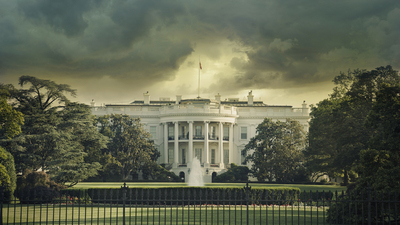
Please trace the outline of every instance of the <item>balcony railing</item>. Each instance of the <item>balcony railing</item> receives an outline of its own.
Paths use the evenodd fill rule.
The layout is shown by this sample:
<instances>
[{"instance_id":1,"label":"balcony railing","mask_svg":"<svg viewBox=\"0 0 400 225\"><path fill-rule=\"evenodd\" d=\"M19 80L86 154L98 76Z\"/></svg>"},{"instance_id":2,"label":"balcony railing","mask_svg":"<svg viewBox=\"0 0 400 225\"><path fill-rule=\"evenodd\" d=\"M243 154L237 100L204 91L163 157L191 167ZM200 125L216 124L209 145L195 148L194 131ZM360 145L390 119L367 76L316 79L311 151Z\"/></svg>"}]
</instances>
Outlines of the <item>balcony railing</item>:
<instances>
[{"instance_id":1,"label":"balcony railing","mask_svg":"<svg viewBox=\"0 0 400 225\"><path fill-rule=\"evenodd\" d=\"M194 135L193 138L195 140L204 140L204 135Z\"/></svg>"},{"instance_id":2,"label":"balcony railing","mask_svg":"<svg viewBox=\"0 0 400 225\"><path fill-rule=\"evenodd\" d=\"M187 135L179 135L179 140L188 140L189 138L189 136Z\"/></svg>"}]
</instances>

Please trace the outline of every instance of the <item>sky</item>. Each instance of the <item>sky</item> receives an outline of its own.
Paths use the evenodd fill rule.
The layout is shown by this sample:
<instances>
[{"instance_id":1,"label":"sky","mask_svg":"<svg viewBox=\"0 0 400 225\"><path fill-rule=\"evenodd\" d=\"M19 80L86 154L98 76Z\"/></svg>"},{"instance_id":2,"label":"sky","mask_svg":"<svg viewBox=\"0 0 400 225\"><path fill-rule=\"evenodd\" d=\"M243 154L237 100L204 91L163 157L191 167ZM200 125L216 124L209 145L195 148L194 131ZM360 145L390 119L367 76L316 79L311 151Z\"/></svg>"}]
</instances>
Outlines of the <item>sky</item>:
<instances>
[{"instance_id":1,"label":"sky","mask_svg":"<svg viewBox=\"0 0 400 225\"><path fill-rule=\"evenodd\" d=\"M77 91L77 97L70 100L88 104L93 100L98 104L126 103L143 99L143 93L149 92L152 100L169 97L173 100L177 94L185 98L194 98L198 96L199 60L203 66L200 75L200 98L212 98L219 93L222 99L231 98L245 99L250 90L256 99L270 105L291 105L299 108L304 100L309 104L315 104L328 97L333 87L332 79L343 72L359 69L371 70L381 66L391 65L395 70L400 70L400 0L174 0L16 0L0 0L0 83L18 85L18 78L24 74L69 85Z\"/></svg>"}]
</instances>

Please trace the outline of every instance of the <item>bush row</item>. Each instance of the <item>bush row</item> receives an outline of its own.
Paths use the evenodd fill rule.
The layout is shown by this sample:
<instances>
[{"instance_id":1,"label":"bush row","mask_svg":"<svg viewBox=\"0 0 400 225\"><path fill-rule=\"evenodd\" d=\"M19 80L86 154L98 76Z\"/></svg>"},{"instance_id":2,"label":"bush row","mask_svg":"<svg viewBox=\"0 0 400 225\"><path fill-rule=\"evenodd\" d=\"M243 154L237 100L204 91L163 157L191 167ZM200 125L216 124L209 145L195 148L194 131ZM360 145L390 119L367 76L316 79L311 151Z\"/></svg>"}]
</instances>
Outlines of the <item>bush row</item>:
<instances>
[{"instance_id":1,"label":"bush row","mask_svg":"<svg viewBox=\"0 0 400 225\"><path fill-rule=\"evenodd\" d=\"M126 194L125 203L132 204L146 204L150 205L167 204L229 204L234 205L255 204L281 204L292 204L298 200L300 189L296 188L253 188L247 192L243 188L231 187L171 187L161 188L143 187L141 188L132 188L126 189ZM103 203L107 204L118 203L123 203L123 189L88 189L88 194L94 203Z\"/></svg>"}]
</instances>

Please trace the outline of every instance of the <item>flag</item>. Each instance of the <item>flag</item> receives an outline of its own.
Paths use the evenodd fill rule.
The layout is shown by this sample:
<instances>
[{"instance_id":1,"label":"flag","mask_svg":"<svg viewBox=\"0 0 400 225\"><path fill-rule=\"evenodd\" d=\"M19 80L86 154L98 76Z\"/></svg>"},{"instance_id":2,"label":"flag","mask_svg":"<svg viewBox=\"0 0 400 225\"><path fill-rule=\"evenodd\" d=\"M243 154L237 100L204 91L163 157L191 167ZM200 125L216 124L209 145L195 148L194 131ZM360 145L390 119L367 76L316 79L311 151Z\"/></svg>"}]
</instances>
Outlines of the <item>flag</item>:
<instances>
[{"instance_id":1,"label":"flag","mask_svg":"<svg viewBox=\"0 0 400 225\"><path fill-rule=\"evenodd\" d=\"M200 69L202 70L201 62L199 62Z\"/></svg>"}]
</instances>

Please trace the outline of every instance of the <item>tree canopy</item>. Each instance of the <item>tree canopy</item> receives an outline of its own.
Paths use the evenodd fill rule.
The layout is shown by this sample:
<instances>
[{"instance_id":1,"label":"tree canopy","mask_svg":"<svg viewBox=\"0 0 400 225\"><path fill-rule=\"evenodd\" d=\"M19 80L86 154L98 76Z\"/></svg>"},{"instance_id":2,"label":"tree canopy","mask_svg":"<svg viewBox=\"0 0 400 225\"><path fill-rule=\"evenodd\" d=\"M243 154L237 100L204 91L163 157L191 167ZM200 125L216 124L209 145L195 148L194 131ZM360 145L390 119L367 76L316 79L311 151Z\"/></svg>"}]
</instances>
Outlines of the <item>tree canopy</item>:
<instances>
[{"instance_id":1,"label":"tree canopy","mask_svg":"<svg viewBox=\"0 0 400 225\"><path fill-rule=\"evenodd\" d=\"M309 133L309 146L305 152L307 159L307 167L315 173L320 174L327 174L331 176L336 176L343 175L345 184L349 183L349 176L350 172L355 172L355 169L360 162L360 153L369 148L372 139L377 131L371 127L366 126L365 122L370 114L375 111L377 106L384 98L379 96L384 87L389 86L395 86L400 84L400 78L398 72L393 70L391 66L385 67L380 67L370 71L360 70L349 71L348 73L342 73L334 79L335 87L329 98L322 101L311 108L311 117Z\"/></svg>"},{"instance_id":2,"label":"tree canopy","mask_svg":"<svg viewBox=\"0 0 400 225\"><path fill-rule=\"evenodd\" d=\"M27 169L35 171L42 170L51 174L51 178L56 180L61 183L70 182L73 184L90 176L97 175L97 170L101 167L98 162L88 159L87 155L94 151L99 151L106 146L106 138L102 135L98 133L96 126L93 125L94 118L91 114L90 108L86 105L72 102L67 98L67 94L75 96L75 91L65 84L57 84L52 81L40 79L29 76L23 76L19 78L19 83L22 88L18 89L10 85L2 85L2 89L9 93L9 100L16 111L23 112L25 122L21 129L22 133L10 140L2 139L0 143L10 151L16 160L16 168L18 172L23 172Z\"/></svg>"},{"instance_id":3,"label":"tree canopy","mask_svg":"<svg viewBox=\"0 0 400 225\"><path fill-rule=\"evenodd\" d=\"M279 121L274 122L269 118L265 118L263 122L258 125L256 129L257 134L249 142L245 147L244 152L248 152L247 161L251 162L251 173L260 181L267 181L290 182L295 180L298 175L299 170L302 166L303 158L303 154L302 152L306 143L306 134L299 122L288 118L285 122Z\"/></svg>"},{"instance_id":4,"label":"tree canopy","mask_svg":"<svg viewBox=\"0 0 400 225\"><path fill-rule=\"evenodd\" d=\"M3 138L9 139L21 133L21 125L23 125L23 114L15 110L7 103L6 98L8 93L4 90L0 92L0 136ZM4 148L0 147L0 186L5 188L5 199L10 201L16 188L16 175L14 159L12 155Z\"/></svg>"},{"instance_id":5,"label":"tree canopy","mask_svg":"<svg viewBox=\"0 0 400 225\"><path fill-rule=\"evenodd\" d=\"M127 115L111 114L112 115L99 116L97 119L101 133L110 138L110 142L108 144L106 152L115 159L114 166L118 164L123 179L128 179L129 175L136 173L144 166L149 165L159 157L160 153L155 149L153 141L150 139L151 135L145 130L140 122L140 118L132 118Z\"/></svg>"},{"instance_id":6,"label":"tree canopy","mask_svg":"<svg viewBox=\"0 0 400 225\"><path fill-rule=\"evenodd\" d=\"M365 123L366 127L372 130L372 136L368 143L369 144L368 149L361 150L360 157L360 162L357 168L357 172L360 174L359 185L364 187L368 185L372 186L376 190L385 190L383 191L395 190L400 191L400 85L395 85L383 84L380 89L376 94L376 99L371 110L368 115Z\"/></svg>"}]
</instances>

